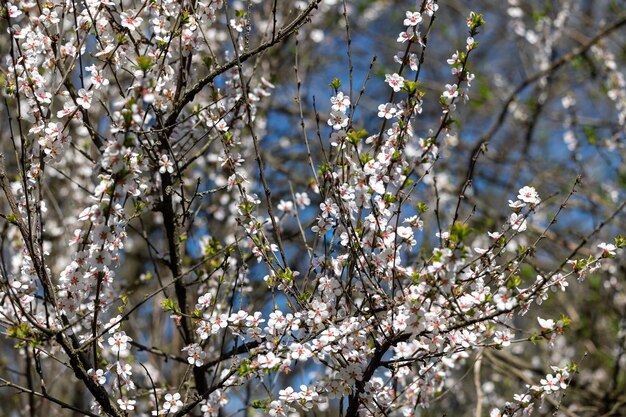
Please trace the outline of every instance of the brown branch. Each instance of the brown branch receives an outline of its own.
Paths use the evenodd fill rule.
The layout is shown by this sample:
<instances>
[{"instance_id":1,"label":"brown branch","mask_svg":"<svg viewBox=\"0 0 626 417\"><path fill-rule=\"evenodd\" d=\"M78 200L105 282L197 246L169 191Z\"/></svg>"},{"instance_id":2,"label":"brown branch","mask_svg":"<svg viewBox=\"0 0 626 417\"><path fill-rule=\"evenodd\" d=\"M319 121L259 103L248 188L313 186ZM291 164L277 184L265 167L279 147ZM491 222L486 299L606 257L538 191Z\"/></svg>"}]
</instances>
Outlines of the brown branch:
<instances>
[{"instance_id":1,"label":"brown branch","mask_svg":"<svg viewBox=\"0 0 626 417\"><path fill-rule=\"evenodd\" d=\"M471 152L471 155L465 182L461 186L458 195L464 195L465 191L471 184L476 163L479 156L487 152L487 147L494 136L500 129L503 125L509 113L509 109L519 94L527 87L545 77L554 73L560 68L573 60L577 57L583 54L598 42L613 32L626 24L626 13L622 13L614 22L606 26L602 29L586 43L574 49L568 53L553 61L548 67L533 74L520 83L507 97L499 114L486 133L482 135L480 139Z\"/></svg>"},{"instance_id":2,"label":"brown branch","mask_svg":"<svg viewBox=\"0 0 626 417\"><path fill-rule=\"evenodd\" d=\"M365 390L365 385L372 377L377 369L381 366L383 357L390 348L400 342L409 340L411 333L403 333L393 338L387 339L383 344L376 348L374 354L362 376L361 380L356 381L356 385L354 393L350 396L348 407L345 417L357 417L360 403L360 396Z\"/></svg>"},{"instance_id":3,"label":"brown branch","mask_svg":"<svg viewBox=\"0 0 626 417\"><path fill-rule=\"evenodd\" d=\"M61 408L68 409L72 410L86 416L93 417L102 417L97 414L93 413L90 411L81 409L58 399L46 393L38 392L14 383L3 378L0 378L1 385L0 386L13 388L18 390L29 395L39 397L50 401L61 406Z\"/></svg>"},{"instance_id":4,"label":"brown branch","mask_svg":"<svg viewBox=\"0 0 626 417\"><path fill-rule=\"evenodd\" d=\"M269 48L286 39L294 33L309 20L309 16L322 0L313 0L298 16L288 24L282 28L268 41L249 51L243 53L236 58L216 68L198 82L180 97L175 104L171 114L170 114L165 123L166 127L170 128L174 126L178 117L184 106L191 102L200 91L214 80L218 76L224 73L230 69L249 59L254 57Z\"/></svg>"}]
</instances>

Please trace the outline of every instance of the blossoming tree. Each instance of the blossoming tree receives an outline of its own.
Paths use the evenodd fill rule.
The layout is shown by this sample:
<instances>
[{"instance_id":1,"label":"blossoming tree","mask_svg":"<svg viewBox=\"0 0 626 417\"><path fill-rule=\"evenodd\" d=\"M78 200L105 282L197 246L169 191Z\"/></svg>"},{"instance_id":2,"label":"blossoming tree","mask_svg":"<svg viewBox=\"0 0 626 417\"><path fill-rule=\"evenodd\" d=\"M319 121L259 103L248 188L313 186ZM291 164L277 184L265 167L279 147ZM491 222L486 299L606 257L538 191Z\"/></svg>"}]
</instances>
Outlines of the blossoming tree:
<instances>
[{"instance_id":1,"label":"blossoming tree","mask_svg":"<svg viewBox=\"0 0 626 417\"><path fill-rule=\"evenodd\" d=\"M400 16L383 1L332 0L274 1L14 1L2 0L2 84L0 318L4 332L0 383L4 416L214 416L237 415L422 416L446 414L508 417L559 411L571 415L624 412L626 305L619 259L623 238L626 85L619 63L626 17L610 2L594 2L594 15L576 1L561 0L559 9L513 1L477 12L455 2L398 2ZM559 293L582 294L589 285L606 289L597 305L617 320L608 389L601 375L584 374L589 349L569 340L566 330L577 329L586 306L569 303L564 314L557 314ZM562 392L591 381L611 395L569 400ZM489 54L518 42L522 75L505 72L519 64L500 50L506 64ZM492 18L512 28L507 38L484 22ZM359 35L370 23L378 38ZM594 75L575 87L572 78ZM378 42L381 56L367 56Z\"/></svg>"}]
</instances>

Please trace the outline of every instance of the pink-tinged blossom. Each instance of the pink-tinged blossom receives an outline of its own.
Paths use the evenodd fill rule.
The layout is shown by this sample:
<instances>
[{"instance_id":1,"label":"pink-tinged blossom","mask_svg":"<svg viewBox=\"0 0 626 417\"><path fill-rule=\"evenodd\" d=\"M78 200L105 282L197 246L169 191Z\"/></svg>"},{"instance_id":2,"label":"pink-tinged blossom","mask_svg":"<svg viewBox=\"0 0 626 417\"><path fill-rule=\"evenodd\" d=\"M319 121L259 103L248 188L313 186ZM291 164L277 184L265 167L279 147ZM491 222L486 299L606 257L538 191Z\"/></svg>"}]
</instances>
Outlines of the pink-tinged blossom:
<instances>
[{"instance_id":1,"label":"pink-tinged blossom","mask_svg":"<svg viewBox=\"0 0 626 417\"><path fill-rule=\"evenodd\" d=\"M300 397L295 392L293 388L289 386L284 389L279 391L279 399L282 401L289 403L296 401Z\"/></svg>"},{"instance_id":2,"label":"pink-tinged blossom","mask_svg":"<svg viewBox=\"0 0 626 417\"><path fill-rule=\"evenodd\" d=\"M306 193L296 193L295 196L296 206L297 204L298 208L302 209L310 205L311 204L311 200L310 199Z\"/></svg>"},{"instance_id":3,"label":"pink-tinged blossom","mask_svg":"<svg viewBox=\"0 0 626 417\"><path fill-rule=\"evenodd\" d=\"M108 339L108 342L111 347L112 352L121 354L127 352L128 344L133 340L122 331L121 332L117 332L113 334L113 336Z\"/></svg>"},{"instance_id":4,"label":"pink-tinged blossom","mask_svg":"<svg viewBox=\"0 0 626 417\"><path fill-rule=\"evenodd\" d=\"M321 215L324 219L325 218L332 216L337 216L339 211L339 209L338 205L328 198L325 202L321 203L320 204Z\"/></svg>"},{"instance_id":5,"label":"pink-tinged blossom","mask_svg":"<svg viewBox=\"0 0 626 417\"><path fill-rule=\"evenodd\" d=\"M560 380L551 374L547 374L545 379L541 379L540 382L542 386L541 388L548 394L552 392L558 391L560 387Z\"/></svg>"},{"instance_id":6,"label":"pink-tinged blossom","mask_svg":"<svg viewBox=\"0 0 626 417\"><path fill-rule=\"evenodd\" d=\"M262 313L258 311L251 315L248 315L245 320L245 325L250 328L255 328L259 326L266 321L262 317Z\"/></svg>"},{"instance_id":7,"label":"pink-tinged blossom","mask_svg":"<svg viewBox=\"0 0 626 417\"><path fill-rule=\"evenodd\" d=\"M293 343L289 346L290 354L290 358L293 360L297 360L304 361L311 357L311 349L307 344Z\"/></svg>"},{"instance_id":8,"label":"pink-tinged blossom","mask_svg":"<svg viewBox=\"0 0 626 417\"><path fill-rule=\"evenodd\" d=\"M413 71L417 71L419 67L419 59L417 55L413 53L409 53L407 58L409 66L409 68Z\"/></svg>"},{"instance_id":9,"label":"pink-tinged blossom","mask_svg":"<svg viewBox=\"0 0 626 417\"><path fill-rule=\"evenodd\" d=\"M616 256L616 252L617 248L615 245L608 243L603 242L597 245L597 246L601 251L601 257L612 257Z\"/></svg>"},{"instance_id":10,"label":"pink-tinged blossom","mask_svg":"<svg viewBox=\"0 0 626 417\"><path fill-rule=\"evenodd\" d=\"M8 15L12 18L14 18L19 16L23 13L14 5L10 5L9 7L8 5Z\"/></svg>"},{"instance_id":11,"label":"pink-tinged blossom","mask_svg":"<svg viewBox=\"0 0 626 417\"><path fill-rule=\"evenodd\" d=\"M213 297L211 293L206 293L204 294L198 298L198 302L195 307L198 310L203 310L211 306L212 304Z\"/></svg>"},{"instance_id":12,"label":"pink-tinged blossom","mask_svg":"<svg viewBox=\"0 0 626 417\"><path fill-rule=\"evenodd\" d=\"M35 96L40 103L45 104L51 104L52 94L47 91L39 90L35 95ZM80 95L80 90L79 93Z\"/></svg>"},{"instance_id":13,"label":"pink-tinged blossom","mask_svg":"<svg viewBox=\"0 0 626 417\"><path fill-rule=\"evenodd\" d=\"M93 97L93 92L85 90L86 89L80 89L78 92L78 98L76 99L76 103L84 109L87 110L91 108L92 101Z\"/></svg>"},{"instance_id":14,"label":"pink-tinged blossom","mask_svg":"<svg viewBox=\"0 0 626 417\"><path fill-rule=\"evenodd\" d=\"M331 97L332 109L333 112L339 112L345 114L351 103L350 98L343 93L339 91L335 96Z\"/></svg>"},{"instance_id":15,"label":"pink-tinged blossom","mask_svg":"<svg viewBox=\"0 0 626 417\"><path fill-rule=\"evenodd\" d=\"M339 130L345 128L348 124L348 117L344 114L340 112L331 112L330 117L328 121L328 125L332 127L335 130Z\"/></svg>"},{"instance_id":16,"label":"pink-tinged blossom","mask_svg":"<svg viewBox=\"0 0 626 417\"><path fill-rule=\"evenodd\" d=\"M396 73L392 74L386 74L385 77L385 82L392 88L394 92L399 92L402 88L404 84L404 78L399 75Z\"/></svg>"},{"instance_id":17,"label":"pink-tinged blossom","mask_svg":"<svg viewBox=\"0 0 626 417\"><path fill-rule=\"evenodd\" d=\"M271 313L270 312L269 318L267 322L267 324L270 329L281 330L287 325L286 320L284 315L281 310L277 310Z\"/></svg>"},{"instance_id":18,"label":"pink-tinged blossom","mask_svg":"<svg viewBox=\"0 0 626 417\"><path fill-rule=\"evenodd\" d=\"M230 128L228 125L228 124L224 119L220 119L215 125L215 126L219 131L223 132L227 132Z\"/></svg>"},{"instance_id":19,"label":"pink-tinged blossom","mask_svg":"<svg viewBox=\"0 0 626 417\"><path fill-rule=\"evenodd\" d=\"M93 381L100 385L105 385L106 381L105 371L101 369L97 369L95 372L93 369L88 369L88 374Z\"/></svg>"},{"instance_id":20,"label":"pink-tinged blossom","mask_svg":"<svg viewBox=\"0 0 626 417\"><path fill-rule=\"evenodd\" d=\"M426 5L425 3L424 9L425 13L429 15L429 16L433 16L437 10L438 10L439 6L434 0L427 0Z\"/></svg>"},{"instance_id":21,"label":"pink-tinged blossom","mask_svg":"<svg viewBox=\"0 0 626 417\"><path fill-rule=\"evenodd\" d=\"M109 334L113 334L118 330L121 325L122 317L121 315L117 315L109 320L107 324L105 324L105 328Z\"/></svg>"},{"instance_id":22,"label":"pink-tinged blossom","mask_svg":"<svg viewBox=\"0 0 626 417\"><path fill-rule=\"evenodd\" d=\"M347 137L347 134L345 130L341 129L342 130L334 131L331 135L331 140L330 144L334 147L338 147L342 150L344 144Z\"/></svg>"},{"instance_id":23,"label":"pink-tinged blossom","mask_svg":"<svg viewBox=\"0 0 626 417\"><path fill-rule=\"evenodd\" d=\"M137 30L143 21L143 19L137 15L136 11L131 10L127 10L127 11L120 13L121 25L126 28L131 32Z\"/></svg>"},{"instance_id":24,"label":"pink-tinged blossom","mask_svg":"<svg viewBox=\"0 0 626 417\"><path fill-rule=\"evenodd\" d=\"M127 411L131 411L135 409L136 400L132 400L127 398L128 397L123 397L122 399L118 399L117 402L121 410Z\"/></svg>"},{"instance_id":25,"label":"pink-tinged blossom","mask_svg":"<svg viewBox=\"0 0 626 417\"><path fill-rule=\"evenodd\" d=\"M447 59L447 63L450 65L454 65L462 63L461 62L459 56L459 52L457 51L450 57L452 58Z\"/></svg>"},{"instance_id":26,"label":"pink-tinged blossom","mask_svg":"<svg viewBox=\"0 0 626 417\"><path fill-rule=\"evenodd\" d=\"M126 385L130 385L131 384L130 379L132 375L132 367L130 364L126 363L122 364L122 363L118 361L115 365L116 371L117 374Z\"/></svg>"},{"instance_id":27,"label":"pink-tinged blossom","mask_svg":"<svg viewBox=\"0 0 626 417\"><path fill-rule=\"evenodd\" d=\"M277 367L281 363L281 359L272 352L268 352L267 354L263 355L258 355L256 360L260 369L271 369Z\"/></svg>"},{"instance_id":28,"label":"pink-tinged blossom","mask_svg":"<svg viewBox=\"0 0 626 417\"><path fill-rule=\"evenodd\" d=\"M475 48L477 44L474 39L473 37L467 37L466 42L466 50L469 51Z\"/></svg>"},{"instance_id":29,"label":"pink-tinged blossom","mask_svg":"<svg viewBox=\"0 0 626 417\"><path fill-rule=\"evenodd\" d=\"M318 401L319 395L317 391L311 387L306 385L300 385L300 391L297 395L299 396L300 400L299 405L306 411L310 410L313 406L314 403Z\"/></svg>"},{"instance_id":30,"label":"pink-tinged blossom","mask_svg":"<svg viewBox=\"0 0 626 417\"><path fill-rule=\"evenodd\" d=\"M559 289L564 292L569 285L567 281L567 277L560 273L558 273L553 276L552 277L549 282L552 290L555 291Z\"/></svg>"},{"instance_id":31,"label":"pink-tinged blossom","mask_svg":"<svg viewBox=\"0 0 626 417\"><path fill-rule=\"evenodd\" d=\"M501 288L498 293L494 297L494 301L498 310L503 311L509 311L514 308L517 303L516 299L508 292L506 288Z\"/></svg>"},{"instance_id":32,"label":"pink-tinged blossom","mask_svg":"<svg viewBox=\"0 0 626 417\"><path fill-rule=\"evenodd\" d=\"M99 250L99 249L92 252L92 256L89 259L89 263L94 269L98 271L102 271L112 264L112 257L111 253L107 250Z\"/></svg>"},{"instance_id":33,"label":"pink-tinged blossom","mask_svg":"<svg viewBox=\"0 0 626 417\"><path fill-rule=\"evenodd\" d=\"M459 93L457 84L446 84L445 89L442 95L443 98L448 102L455 98L459 96Z\"/></svg>"},{"instance_id":34,"label":"pink-tinged blossom","mask_svg":"<svg viewBox=\"0 0 626 417\"><path fill-rule=\"evenodd\" d=\"M423 227L423 221L418 215L414 215L414 216L409 217L404 220L403 223L409 224L411 227L416 228L421 231Z\"/></svg>"},{"instance_id":35,"label":"pink-tinged blossom","mask_svg":"<svg viewBox=\"0 0 626 417\"><path fill-rule=\"evenodd\" d=\"M272 417L286 417L288 412L292 411L292 408L287 406L281 401L275 400L270 403L268 409L267 414Z\"/></svg>"},{"instance_id":36,"label":"pink-tinged blossom","mask_svg":"<svg viewBox=\"0 0 626 417\"><path fill-rule=\"evenodd\" d=\"M189 364L193 365L197 367L201 367L204 363L206 357L206 353L205 353L200 345L196 343L183 347L182 351L186 351L188 356L187 360Z\"/></svg>"},{"instance_id":37,"label":"pink-tinged blossom","mask_svg":"<svg viewBox=\"0 0 626 417\"><path fill-rule=\"evenodd\" d=\"M67 101L64 105L63 109L58 111L57 113L57 117L60 118L66 117L72 115L76 110L78 108L71 103Z\"/></svg>"},{"instance_id":38,"label":"pink-tinged blossom","mask_svg":"<svg viewBox=\"0 0 626 417\"><path fill-rule=\"evenodd\" d=\"M422 17L420 13L416 12L406 11L405 17L406 15L406 17L402 23L406 26L416 26L420 23L422 22Z\"/></svg>"},{"instance_id":39,"label":"pink-tinged blossom","mask_svg":"<svg viewBox=\"0 0 626 417\"><path fill-rule=\"evenodd\" d=\"M91 73L90 80L95 89L99 89L104 86L105 87L109 85L109 80L102 75L102 71L94 65L84 68Z\"/></svg>"},{"instance_id":40,"label":"pink-tinged blossom","mask_svg":"<svg viewBox=\"0 0 626 417\"><path fill-rule=\"evenodd\" d=\"M512 335L508 330L504 330L502 331L495 331L493 339L494 343L495 343L504 347L508 347L511 343Z\"/></svg>"},{"instance_id":41,"label":"pink-tinged blossom","mask_svg":"<svg viewBox=\"0 0 626 417\"><path fill-rule=\"evenodd\" d=\"M413 71L417 71L419 64L419 60L418 56L414 53L408 53L405 57L405 51L399 51L394 57L394 61L400 64L405 63L403 64L409 65L409 68Z\"/></svg>"},{"instance_id":42,"label":"pink-tinged blossom","mask_svg":"<svg viewBox=\"0 0 626 417\"><path fill-rule=\"evenodd\" d=\"M542 330L547 331L553 330L555 328L555 324L554 320L550 319L542 319L541 317L537 317L537 320Z\"/></svg>"},{"instance_id":43,"label":"pink-tinged blossom","mask_svg":"<svg viewBox=\"0 0 626 417\"><path fill-rule=\"evenodd\" d=\"M538 205L541 201L539 196L534 187L524 186L519 190L517 198L523 202L528 203L532 206Z\"/></svg>"},{"instance_id":44,"label":"pink-tinged blossom","mask_svg":"<svg viewBox=\"0 0 626 417\"><path fill-rule=\"evenodd\" d=\"M329 314L327 304L316 300L314 300L311 306L311 308L308 312L308 317L316 323L321 323L328 318Z\"/></svg>"},{"instance_id":45,"label":"pink-tinged blossom","mask_svg":"<svg viewBox=\"0 0 626 417\"><path fill-rule=\"evenodd\" d=\"M557 383L559 388L562 389L566 389L568 385L568 381L570 377L570 375L567 369L560 368L555 366L551 366L551 368L555 373L554 377L558 381Z\"/></svg>"},{"instance_id":46,"label":"pink-tinged blossom","mask_svg":"<svg viewBox=\"0 0 626 417\"><path fill-rule=\"evenodd\" d=\"M402 43L403 43L412 39L414 35L411 33L402 31L398 36L397 41L397 42Z\"/></svg>"},{"instance_id":47,"label":"pink-tinged blossom","mask_svg":"<svg viewBox=\"0 0 626 417\"><path fill-rule=\"evenodd\" d=\"M378 117L384 118L386 119L390 119L396 115L397 111L396 106L392 103L387 103L385 104L380 104L378 107Z\"/></svg>"},{"instance_id":48,"label":"pink-tinged blossom","mask_svg":"<svg viewBox=\"0 0 626 417\"><path fill-rule=\"evenodd\" d=\"M493 408L490 412L489 417L508 417L508 415L504 414L502 414L500 410L497 408Z\"/></svg>"},{"instance_id":49,"label":"pink-tinged blossom","mask_svg":"<svg viewBox=\"0 0 626 417\"><path fill-rule=\"evenodd\" d=\"M413 246L417 243L414 237L414 235L413 231L411 227L398 226L397 229L397 233L400 238L401 238L411 246Z\"/></svg>"},{"instance_id":50,"label":"pink-tinged blossom","mask_svg":"<svg viewBox=\"0 0 626 417\"><path fill-rule=\"evenodd\" d=\"M279 204L277 205L277 209L281 211L285 214L293 214L294 210L294 206L293 202L289 201L280 200Z\"/></svg>"},{"instance_id":51,"label":"pink-tinged blossom","mask_svg":"<svg viewBox=\"0 0 626 417\"><path fill-rule=\"evenodd\" d=\"M514 200L516 201L509 200L508 203L509 207L514 209L515 210L519 210L526 206L527 205L523 202L519 200Z\"/></svg>"},{"instance_id":52,"label":"pink-tinged blossom","mask_svg":"<svg viewBox=\"0 0 626 417\"><path fill-rule=\"evenodd\" d=\"M464 329L461 334L461 345L466 348L468 348L473 347L476 343L477 337L475 333L470 331L466 329Z\"/></svg>"},{"instance_id":53,"label":"pink-tinged blossom","mask_svg":"<svg viewBox=\"0 0 626 417\"><path fill-rule=\"evenodd\" d=\"M183 402L180 400L181 396L180 393L176 393L172 394L166 394L164 399L165 401L162 408L172 414L177 412L183 406Z\"/></svg>"},{"instance_id":54,"label":"pink-tinged blossom","mask_svg":"<svg viewBox=\"0 0 626 417\"><path fill-rule=\"evenodd\" d=\"M196 332L200 338L200 339L204 340L208 339L209 336L212 332L212 327L211 323L207 320L202 320L196 329Z\"/></svg>"},{"instance_id":55,"label":"pink-tinged blossom","mask_svg":"<svg viewBox=\"0 0 626 417\"><path fill-rule=\"evenodd\" d=\"M230 26L238 32L241 33L248 24L248 20L242 17L240 18L234 19L230 19Z\"/></svg>"},{"instance_id":56,"label":"pink-tinged blossom","mask_svg":"<svg viewBox=\"0 0 626 417\"><path fill-rule=\"evenodd\" d=\"M170 161L169 156L165 154L162 154L159 160L159 172L162 174L168 173L171 174L174 172L174 165L172 161Z\"/></svg>"},{"instance_id":57,"label":"pink-tinged blossom","mask_svg":"<svg viewBox=\"0 0 626 417\"><path fill-rule=\"evenodd\" d=\"M521 232L525 231L527 227L526 222L525 216L520 214L514 213L513 212L510 216L509 221L510 224L512 229L516 231Z\"/></svg>"}]
</instances>

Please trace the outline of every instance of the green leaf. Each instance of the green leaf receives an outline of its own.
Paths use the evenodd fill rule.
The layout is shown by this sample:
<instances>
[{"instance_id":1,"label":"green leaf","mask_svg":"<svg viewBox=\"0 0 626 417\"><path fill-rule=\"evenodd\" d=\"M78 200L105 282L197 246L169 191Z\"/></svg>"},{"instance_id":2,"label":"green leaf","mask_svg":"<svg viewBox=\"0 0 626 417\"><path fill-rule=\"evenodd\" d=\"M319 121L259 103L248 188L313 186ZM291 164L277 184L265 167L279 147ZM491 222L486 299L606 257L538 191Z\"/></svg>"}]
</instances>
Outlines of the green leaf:
<instances>
[{"instance_id":1,"label":"green leaf","mask_svg":"<svg viewBox=\"0 0 626 417\"><path fill-rule=\"evenodd\" d=\"M189 12L187 11L183 11L180 15L180 21L181 25L183 25L187 24L190 20Z\"/></svg>"},{"instance_id":2,"label":"green leaf","mask_svg":"<svg viewBox=\"0 0 626 417\"><path fill-rule=\"evenodd\" d=\"M339 89L341 86L341 80L337 78L334 78L329 85L335 92L336 93Z\"/></svg>"},{"instance_id":3,"label":"green leaf","mask_svg":"<svg viewBox=\"0 0 626 417\"><path fill-rule=\"evenodd\" d=\"M137 58L137 67L145 73L147 73L154 65L155 64L151 57L147 56L140 56L138 57Z\"/></svg>"},{"instance_id":4,"label":"green leaf","mask_svg":"<svg viewBox=\"0 0 626 417\"><path fill-rule=\"evenodd\" d=\"M245 215L251 215L254 209L254 205L252 202L248 201L244 201L239 204L239 208L241 212Z\"/></svg>"},{"instance_id":5,"label":"green leaf","mask_svg":"<svg viewBox=\"0 0 626 417\"><path fill-rule=\"evenodd\" d=\"M509 289L513 289L518 287L521 285L522 281L521 277L518 275L512 275L508 281L507 284L507 288Z\"/></svg>"},{"instance_id":6,"label":"green leaf","mask_svg":"<svg viewBox=\"0 0 626 417\"><path fill-rule=\"evenodd\" d=\"M165 300L161 302L161 305L166 312L180 313L180 310L176 302L170 299L171 298L166 298Z\"/></svg>"},{"instance_id":7,"label":"green leaf","mask_svg":"<svg viewBox=\"0 0 626 417\"><path fill-rule=\"evenodd\" d=\"M394 203L397 201L397 197L389 193L388 193L384 195L384 201L389 204Z\"/></svg>"},{"instance_id":8,"label":"green leaf","mask_svg":"<svg viewBox=\"0 0 626 417\"><path fill-rule=\"evenodd\" d=\"M452 225L450 232L450 238L449 240L455 243L459 243L465 240L470 233L471 233L471 229L468 225L463 223L457 222Z\"/></svg>"},{"instance_id":9,"label":"green leaf","mask_svg":"<svg viewBox=\"0 0 626 417\"><path fill-rule=\"evenodd\" d=\"M289 267L285 271L281 271L277 272L277 277L284 281L290 282L293 280L294 274Z\"/></svg>"},{"instance_id":10,"label":"green leaf","mask_svg":"<svg viewBox=\"0 0 626 417\"><path fill-rule=\"evenodd\" d=\"M18 219L15 213L11 212L13 213L9 213L6 217L8 222L9 222L16 225L18 224Z\"/></svg>"},{"instance_id":11,"label":"green leaf","mask_svg":"<svg viewBox=\"0 0 626 417\"><path fill-rule=\"evenodd\" d=\"M329 164L323 163L318 167L318 172L319 176L325 176L330 170L330 169L328 165Z\"/></svg>"},{"instance_id":12,"label":"green leaf","mask_svg":"<svg viewBox=\"0 0 626 417\"><path fill-rule=\"evenodd\" d=\"M252 362L248 359L246 358L241 361L241 362L238 369L239 376L244 377L250 373L252 372L252 370L250 366Z\"/></svg>"},{"instance_id":13,"label":"green leaf","mask_svg":"<svg viewBox=\"0 0 626 417\"><path fill-rule=\"evenodd\" d=\"M569 326L572 322L572 320L567 316L563 314L562 313L559 320L563 325L563 327L565 327Z\"/></svg>"},{"instance_id":14,"label":"green leaf","mask_svg":"<svg viewBox=\"0 0 626 417\"><path fill-rule=\"evenodd\" d=\"M410 95L416 94L419 83L418 81L414 81L404 80L402 90L406 92Z\"/></svg>"},{"instance_id":15,"label":"green leaf","mask_svg":"<svg viewBox=\"0 0 626 417\"><path fill-rule=\"evenodd\" d=\"M118 306L118 311L121 312L123 311L128 302L128 295L124 294L120 296L120 299L122 303L122 305Z\"/></svg>"},{"instance_id":16,"label":"green leaf","mask_svg":"<svg viewBox=\"0 0 626 417\"><path fill-rule=\"evenodd\" d=\"M15 338L24 339L28 337L30 333L30 329L27 324L23 323L19 323L19 324L12 326L7 329L7 335L11 338Z\"/></svg>"},{"instance_id":17,"label":"green leaf","mask_svg":"<svg viewBox=\"0 0 626 417\"><path fill-rule=\"evenodd\" d=\"M251 403L251 407L255 409L261 409L265 411L267 410L268 404L268 400L260 400L256 399L258 400L253 400Z\"/></svg>"},{"instance_id":18,"label":"green leaf","mask_svg":"<svg viewBox=\"0 0 626 417\"><path fill-rule=\"evenodd\" d=\"M361 129L357 131L352 131L348 132L346 136L350 144L357 145L360 141L361 143L362 139L368 137L368 133L365 129Z\"/></svg>"},{"instance_id":19,"label":"green leaf","mask_svg":"<svg viewBox=\"0 0 626 417\"><path fill-rule=\"evenodd\" d=\"M591 126L586 126L583 128L583 132L587 139L589 144L593 145L597 144L598 140L597 133L595 128Z\"/></svg>"},{"instance_id":20,"label":"green leaf","mask_svg":"<svg viewBox=\"0 0 626 417\"><path fill-rule=\"evenodd\" d=\"M470 32L471 36L478 34L478 29L486 23L485 19L484 19L482 14L478 14L472 11L468 20L468 25Z\"/></svg>"}]
</instances>

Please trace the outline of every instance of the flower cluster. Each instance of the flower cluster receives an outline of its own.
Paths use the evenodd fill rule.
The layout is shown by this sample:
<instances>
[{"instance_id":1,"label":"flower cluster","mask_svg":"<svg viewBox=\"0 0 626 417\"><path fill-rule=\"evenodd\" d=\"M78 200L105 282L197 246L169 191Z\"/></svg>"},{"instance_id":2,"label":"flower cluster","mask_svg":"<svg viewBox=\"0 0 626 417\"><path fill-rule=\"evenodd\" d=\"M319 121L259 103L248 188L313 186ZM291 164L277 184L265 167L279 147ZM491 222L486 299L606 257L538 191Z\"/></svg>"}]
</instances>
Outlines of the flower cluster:
<instances>
[{"instance_id":1,"label":"flower cluster","mask_svg":"<svg viewBox=\"0 0 626 417\"><path fill-rule=\"evenodd\" d=\"M445 50L441 60L445 81L431 84L432 71L423 68L438 7L436 0L422 0L415 9L403 11L393 67L378 74L386 98L370 101L333 79L328 118L321 127L315 113L316 141L308 141L311 126L300 90L301 62L296 58L297 110L280 94L273 96L277 77L271 49L298 35L294 48L300 52L304 24L320 24L341 11L347 24L355 5L335 0L280 2L213 0L197 3L185 0L138 3L88 0L83 2L37 3L16 0L2 5L10 44L0 78L8 114L12 156L0 161L3 257L0 320L8 336L17 340L16 353L43 381L28 389L7 380L1 383L62 405L53 390L42 390L50 368L76 377L93 399L92 415L197 415L212 417L231 412L235 404L275 417L340 411L349 417L415 416L433 403L449 401L442 395L472 363L479 381L481 360L502 349L516 353L521 343L546 341L548 350L561 343L573 320L541 313L527 333L519 317L591 274L612 268L626 242L622 236L588 250L581 245L557 267L538 255L575 190L571 191L552 218L543 199L551 187L536 180L513 193L523 175L512 177L505 186L512 199L484 204L472 190L474 165L492 137L480 138L465 177L444 164L464 165L446 151L453 140L457 104L467 102L475 75L469 71L484 18L472 12L459 45ZM489 397L491 416L521 417L532 413L536 403L568 388L576 367L556 367L512 399ZM548 69L556 38L548 28L527 29L518 0L508 0L515 33L532 44L547 43L534 60ZM624 124L624 83L615 58L604 44L588 48L605 65L607 94ZM304 144L293 145L291 132L272 106L277 104L288 114L299 113ZM571 151L578 150L574 92L562 104L571 111L566 121ZM539 104L547 105L547 76L538 75ZM317 27L305 37L322 48L326 32ZM621 190L607 189L608 200L618 202ZM619 279L603 281L602 288L618 288ZM563 28L564 11L559 11L554 28ZM303 166L311 169L311 179L299 174ZM23 376L32 386L32 371Z\"/></svg>"}]
</instances>

